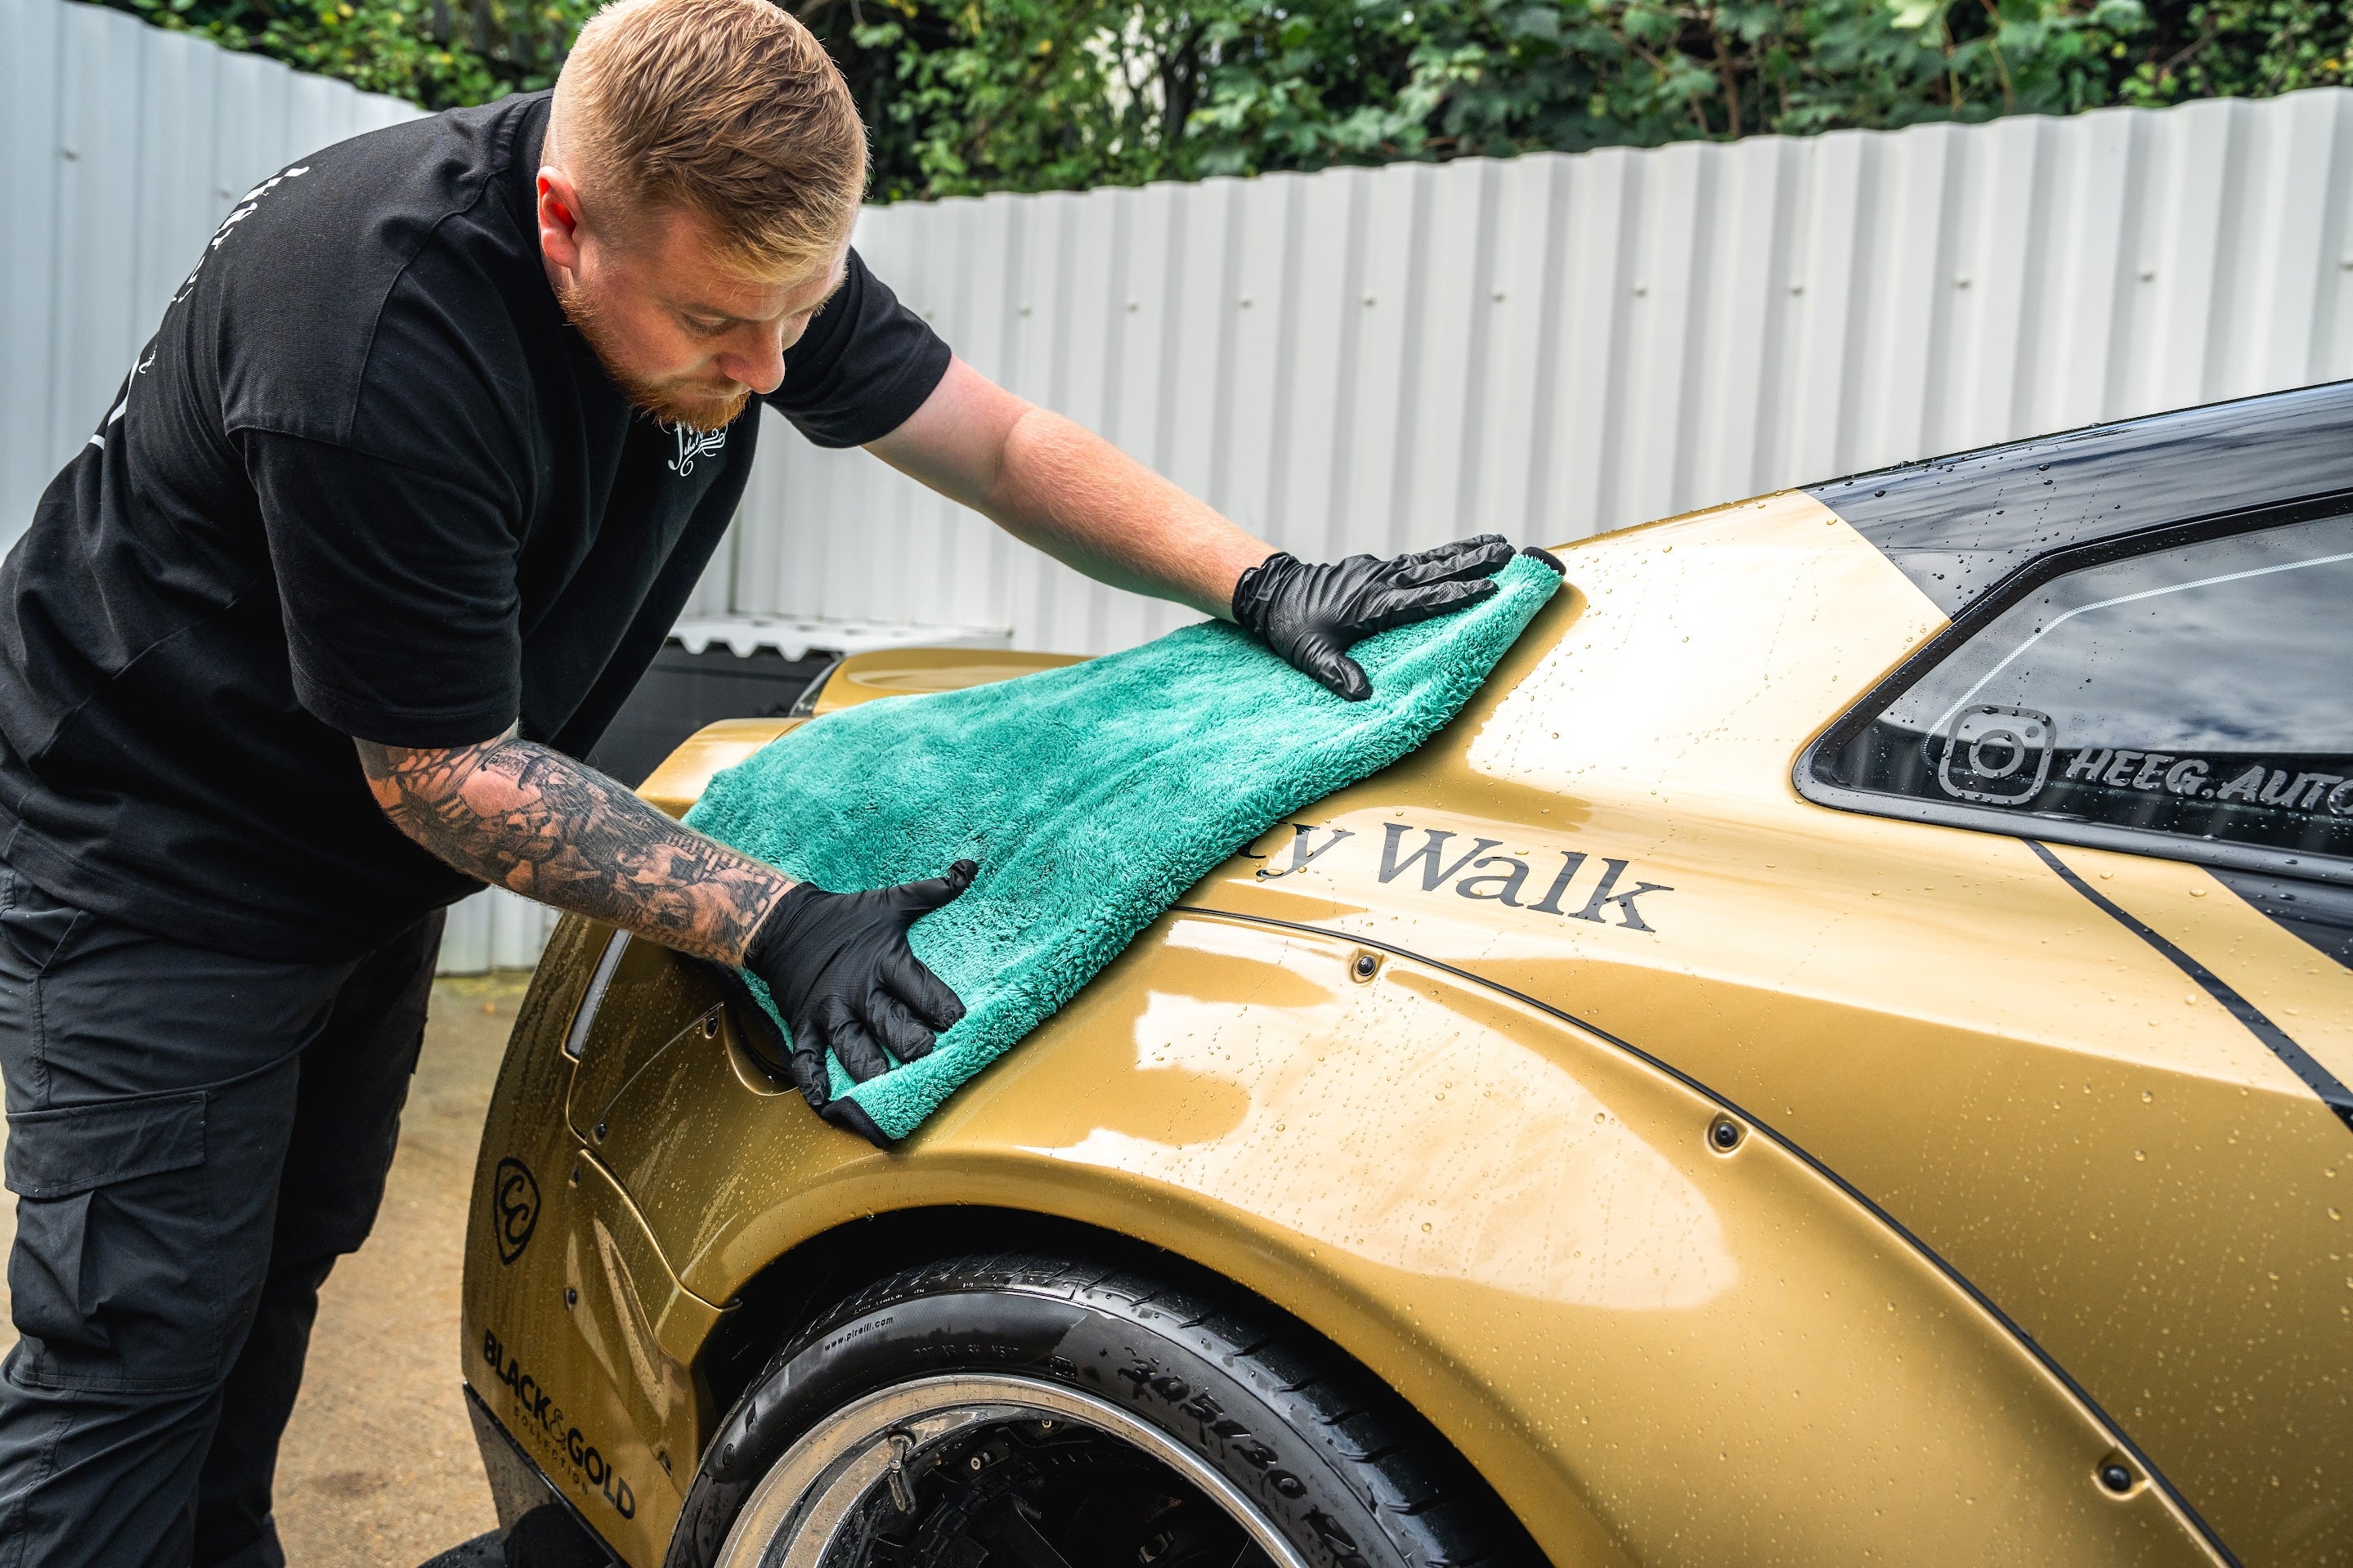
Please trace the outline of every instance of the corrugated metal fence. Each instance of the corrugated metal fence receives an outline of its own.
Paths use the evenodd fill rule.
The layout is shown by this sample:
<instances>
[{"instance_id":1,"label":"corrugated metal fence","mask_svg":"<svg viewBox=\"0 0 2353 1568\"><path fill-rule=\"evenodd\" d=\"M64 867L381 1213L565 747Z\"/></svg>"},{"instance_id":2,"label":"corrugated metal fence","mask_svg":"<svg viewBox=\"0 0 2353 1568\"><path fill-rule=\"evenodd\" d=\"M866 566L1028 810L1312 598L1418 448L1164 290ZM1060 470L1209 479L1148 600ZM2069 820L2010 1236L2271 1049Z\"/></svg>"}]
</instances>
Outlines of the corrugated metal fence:
<instances>
[{"instance_id":1,"label":"corrugated metal fence","mask_svg":"<svg viewBox=\"0 0 2353 1568\"><path fill-rule=\"evenodd\" d=\"M868 211L859 238L868 259L985 373L1096 428L1271 540L1307 556L1403 549L1484 530L1552 542L1838 473L2071 426L2353 374L2353 91L2320 89L2271 100L1706 144L900 205ZM1188 616L1092 584L863 458L774 440L738 530L728 591L735 612L1009 624L1017 647L1096 653L1136 643Z\"/></svg>"},{"instance_id":2,"label":"corrugated metal fence","mask_svg":"<svg viewBox=\"0 0 2353 1568\"><path fill-rule=\"evenodd\" d=\"M2272 100L1743 142L870 208L859 241L876 268L984 373L1096 428L1277 543L1311 556L1409 548L1482 530L1552 542L1839 472L2093 421L2353 374L2353 90L2318 89ZM20 529L42 484L82 440L216 222L257 178L322 144L416 113L412 107L62 0L0 0L0 543ZM688 614L1010 627L1016 646L1086 653L1132 646L1190 616L1084 581L858 453L822 453L775 430L739 522ZM549 922L538 908L500 893L454 911L444 968L529 963Z\"/></svg>"},{"instance_id":3,"label":"corrugated metal fence","mask_svg":"<svg viewBox=\"0 0 2353 1568\"><path fill-rule=\"evenodd\" d=\"M56 0L0 0L0 547L23 531L40 489L90 434L169 299L237 198L285 163L334 142L419 114L413 105L149 26L124 13Z\"/></svg>"}]
</instances>

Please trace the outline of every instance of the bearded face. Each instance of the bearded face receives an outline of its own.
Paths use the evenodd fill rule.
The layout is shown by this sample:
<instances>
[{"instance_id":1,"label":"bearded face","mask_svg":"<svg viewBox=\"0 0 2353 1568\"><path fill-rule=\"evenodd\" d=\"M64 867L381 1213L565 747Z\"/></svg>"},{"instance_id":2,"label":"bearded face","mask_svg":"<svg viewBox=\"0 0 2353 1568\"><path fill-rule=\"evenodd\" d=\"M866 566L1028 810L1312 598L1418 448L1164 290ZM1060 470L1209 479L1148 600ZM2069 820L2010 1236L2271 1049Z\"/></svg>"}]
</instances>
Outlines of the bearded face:
<instances>
[{"instance_id":1,"label":"bearded face","mask_svg":"<svg viewBox=\"0 0 2353 1568\"><path fill-rule=\"evenodd\" d=\"M542 221L550 282L559 304L613 382L636 405L666 421L704 432L721 429L741 415L752 395L772 392L783 380L786 353L841 279L847 245L818 267L785 278L747 277L733 265L704 220L682 210L659 209L602 229L568 221L561 264Z\"/></svg>"},{"instance_id":2,"label":"bearded face","mask_svg":"<svg viewBox=\"0 0 2353 1568\"><path fill-rule=\"evenodd\" d=\"M661 376L639 370L643 345L613 322L592 289L569 280L556 286L556 297L568 320L592 350L606 374L637 407L664 421L705 433L723 428L741 414L755 389L729 376L707 377L690 374Z\"/></svg>"}]
</instances>

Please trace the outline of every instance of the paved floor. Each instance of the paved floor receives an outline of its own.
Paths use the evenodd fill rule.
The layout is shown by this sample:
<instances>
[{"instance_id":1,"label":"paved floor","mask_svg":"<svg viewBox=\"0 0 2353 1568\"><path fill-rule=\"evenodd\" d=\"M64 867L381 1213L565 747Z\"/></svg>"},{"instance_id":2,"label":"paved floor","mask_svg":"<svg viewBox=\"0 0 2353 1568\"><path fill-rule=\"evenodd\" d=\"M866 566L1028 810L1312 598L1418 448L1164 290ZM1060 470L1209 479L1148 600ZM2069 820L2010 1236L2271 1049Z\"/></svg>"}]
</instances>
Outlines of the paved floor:
<instances>
[{"instance_id":1,"label":"paved floor","mask_svg":"<svg viewBox=\"0 0 2353 1568\"><path fill-rule=\"evenodd\" d=\"M494 1564L498 1554L477 1541L496 1523L459 1389L459 1291L464 1225L480 1122L524 981L514 974L439 982L382 1214L368 1245L340 1266L324 1289L304 1387L281 1452L277 1515L291 1568L408 1568L448 1554L436 1568ZM14 1237L14 1201L0 1204L0 1246ZM0 1313L0 1349L16 1337Z\"/></svg>"}]
</instances>

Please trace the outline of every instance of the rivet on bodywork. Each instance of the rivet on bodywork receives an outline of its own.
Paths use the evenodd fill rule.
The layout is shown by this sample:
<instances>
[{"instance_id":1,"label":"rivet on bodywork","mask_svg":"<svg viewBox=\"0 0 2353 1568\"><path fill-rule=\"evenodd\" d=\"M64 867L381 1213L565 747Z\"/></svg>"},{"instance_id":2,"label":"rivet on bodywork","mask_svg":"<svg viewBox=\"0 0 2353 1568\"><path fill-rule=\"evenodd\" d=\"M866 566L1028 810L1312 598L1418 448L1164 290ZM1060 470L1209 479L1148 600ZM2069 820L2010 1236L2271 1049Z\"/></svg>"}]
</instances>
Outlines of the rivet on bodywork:
<instances>
[{"instance_id":1,"label":"rivet on bodywork","mask_svg":"<svg viewBox=\"0 0 2353 1568\"><path fill-rule=\"evenodd\" d=\"M720 1019L718 1011L715 1009L704 1016L701 1022L702 1033L706 1039L716 1038L720 1031Z\"/></svg>"},{"instance_id":2,"label":"rivet on bodywork","mask_svg":"<svg viewBox=\"0 0 2353 1568\"><path fill-rule=\"evenodd\" d=\"M2102 1464L2098 1471L2098 1479L2105 1489L2113 1494L2123 1495L2132 1490L2135 1484L2135 1478L2131 1469L2120 1460L2111 1458Z\"/></svg>"},{"instance_id":3,"label":"rivet on bodywork","mask_svg":"<svg viewBox=\"0 0 2353 1568\"><path fill-rule=\"evenodd\" d=\"M1708 1141L1712 1148L1721 1153L1728 1153L1739 1145L1744 1136L1744 1130L1739 1123L1727 1116L1719 1115L1711 1122L1708 1132Z\"/></svg>"},{"instance_id":4,"label":"rivet on bodywork","mask_svg":"<svg viewBox=\"0 0 2353 1568\"><path fill-rule=\"evenodd\" d=\"M1351 967L1352 978L1360 983L1371 980L1378 971L1379 960L1376 954L1369 952L1359 952L1355 959Z\"/></svg>"},{"instance_id":5,"label":"rivet on bodywork","mask_svg":"<svg viewBox=\"0 0 2353 1568\"><path fill-rule=\"evenodd\" d=\"M604 1141L607 1134L607 1123L600 1120L593 1128L592 1134L595 1140L600 1142Z\"/></svg>"},{"instance_id":6,"label":"rivet on bodywork","mask_svg":"<svg viewBox=\"0 0 2353 1568\"><path fill-rule=\"evenodd\" d=\"M567 1310L571 1310L576 1307L578 1293L575 1288L566 1287L564 1295L565 1304Z\"/></svg>"}]
</instances>

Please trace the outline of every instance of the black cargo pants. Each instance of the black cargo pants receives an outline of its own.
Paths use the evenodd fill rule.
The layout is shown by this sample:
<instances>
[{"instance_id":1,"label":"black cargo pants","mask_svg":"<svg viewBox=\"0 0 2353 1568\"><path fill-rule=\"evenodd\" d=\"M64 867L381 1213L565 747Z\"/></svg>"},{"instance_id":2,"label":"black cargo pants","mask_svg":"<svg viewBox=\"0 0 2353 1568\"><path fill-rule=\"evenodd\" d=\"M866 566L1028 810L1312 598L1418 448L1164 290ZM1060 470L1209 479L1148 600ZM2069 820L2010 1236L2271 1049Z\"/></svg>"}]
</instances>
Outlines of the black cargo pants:
<instances>
[{"instance_id":1,"label":"black cargo pants","mask_svg":"<svg viewBox=\"0 0 2353 1568\"><path fill-rule=\"evenodd\" d=\"M0 1568L173 1568L283 1564L270 1510L276 1451L299 1384L319 1289L337 1257L358 1247L375 1217L421 1037L442 921L438 911L356 962L301 964L241 959L152 935L64 905L0 866L0 1068L6 1104L5 1186L17 1195L18 1233L6 1271L14 1321L22 1338L0 1366Z\"/></svg>"}]
</instances>

